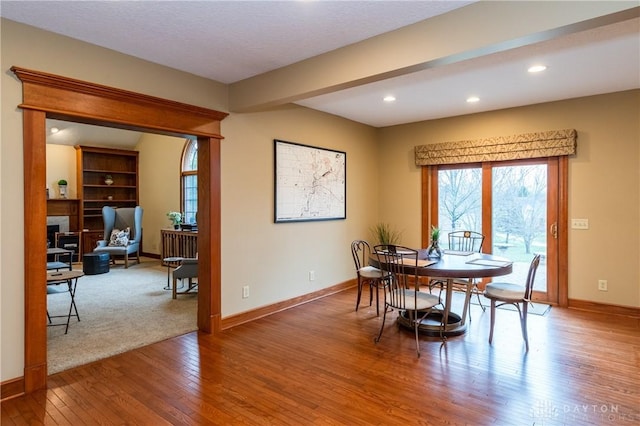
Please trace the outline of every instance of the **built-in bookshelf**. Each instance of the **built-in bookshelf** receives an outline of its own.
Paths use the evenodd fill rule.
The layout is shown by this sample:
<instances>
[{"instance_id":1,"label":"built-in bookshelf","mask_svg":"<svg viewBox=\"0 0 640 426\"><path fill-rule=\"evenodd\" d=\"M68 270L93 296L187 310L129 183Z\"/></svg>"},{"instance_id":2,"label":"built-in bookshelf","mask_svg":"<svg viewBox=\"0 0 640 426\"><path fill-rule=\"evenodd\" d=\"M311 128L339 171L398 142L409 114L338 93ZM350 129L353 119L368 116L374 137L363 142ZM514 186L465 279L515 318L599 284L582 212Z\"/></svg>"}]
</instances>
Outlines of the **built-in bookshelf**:
<instances>
[{"instance_id":1,"label":"built-in bookshelf","mask_svg":"<svg viewBox=\"0 0 640 426\"><path fill-rule=\"evenodd\" d=\"M103 231L102 209L104 206L121 207L135 207L139 203L138 151L81 146L76 146L78 194L80 201L80 228L84 230L97 231Z\"/></svg>"}]
</instances>

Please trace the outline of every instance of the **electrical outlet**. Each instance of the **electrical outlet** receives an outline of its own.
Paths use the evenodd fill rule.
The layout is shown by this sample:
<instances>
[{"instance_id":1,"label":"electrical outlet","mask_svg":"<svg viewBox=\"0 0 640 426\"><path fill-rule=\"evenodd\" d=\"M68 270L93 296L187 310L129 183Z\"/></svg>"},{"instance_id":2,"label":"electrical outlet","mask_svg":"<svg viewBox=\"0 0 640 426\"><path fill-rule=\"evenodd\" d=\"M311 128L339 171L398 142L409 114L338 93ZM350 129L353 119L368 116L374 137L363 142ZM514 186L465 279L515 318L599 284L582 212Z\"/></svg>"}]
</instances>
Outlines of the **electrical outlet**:
<instances>
[{"instance_id":1,"label":"electrical outlet","mask_svg":"<svg viewBox=\"0 0 640 426\"><path fill-rule=\"evenodd\" d=\"M242 298L248 298L250 293L249 290L249 286L247 285L248 286L243 286L242 291Z\"/></svg>"},{"instance_id":2,"label":"electrical outlet","mask_svg":"<svg viewBox=\"0 0 640 426\"><path fill-rule=\"evenodd\" d=\"M608 291L608 284L607 280L598 280L598 290L601 291Z\"/></svg>"},{"instance_id":3,"label":"electrical outlet","mask_svg":"<svg viewBox=\"0 0 640 426\"><path fill-rule=\"evenodd\" d=\"M309 271L309 281L314 281L315 279L315 271L311 270L313 271Z\"/></svg>"}]
</instances>

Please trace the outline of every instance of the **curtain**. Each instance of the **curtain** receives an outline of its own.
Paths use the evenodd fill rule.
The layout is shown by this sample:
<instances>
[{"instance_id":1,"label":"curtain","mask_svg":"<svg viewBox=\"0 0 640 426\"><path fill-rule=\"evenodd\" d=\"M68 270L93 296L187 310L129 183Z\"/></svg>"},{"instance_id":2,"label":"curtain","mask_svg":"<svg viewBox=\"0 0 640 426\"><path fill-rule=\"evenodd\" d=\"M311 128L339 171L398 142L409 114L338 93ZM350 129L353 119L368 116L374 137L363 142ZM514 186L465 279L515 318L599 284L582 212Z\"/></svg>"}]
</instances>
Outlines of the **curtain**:
<instances>
[{"instance_id":1,"label":"curtain","mask_svg":"<svg viewBox=\"0 0 640 426\"><path fill-rule=\"evenodd\" d=\"M575 129L557 130L471 140L428 144L415 147L415 162L417 166L472 163L492 161L500 161L571 155L576 153L576 145L577 133Z\"/></svg>"}]
</instances>

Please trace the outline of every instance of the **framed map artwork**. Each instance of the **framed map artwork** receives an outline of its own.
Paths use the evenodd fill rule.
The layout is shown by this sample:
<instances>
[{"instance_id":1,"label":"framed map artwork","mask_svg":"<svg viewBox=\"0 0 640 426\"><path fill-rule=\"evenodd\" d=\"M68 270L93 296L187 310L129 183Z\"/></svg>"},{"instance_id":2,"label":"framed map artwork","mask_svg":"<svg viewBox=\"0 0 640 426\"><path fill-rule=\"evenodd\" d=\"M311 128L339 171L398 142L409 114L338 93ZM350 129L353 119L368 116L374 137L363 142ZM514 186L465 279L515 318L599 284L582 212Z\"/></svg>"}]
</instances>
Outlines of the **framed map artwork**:
<instances>
[{"instance_id":1,"label":"framed map artwork","mask_svg":"<svg viewBox=\"0 0 640 426\"><path fill-rule=\"evenodd\" d=\"M332 150L274 139L275 203L275 223L290 222L346 219L346 152Z\"/></svg>"}]
</instances>

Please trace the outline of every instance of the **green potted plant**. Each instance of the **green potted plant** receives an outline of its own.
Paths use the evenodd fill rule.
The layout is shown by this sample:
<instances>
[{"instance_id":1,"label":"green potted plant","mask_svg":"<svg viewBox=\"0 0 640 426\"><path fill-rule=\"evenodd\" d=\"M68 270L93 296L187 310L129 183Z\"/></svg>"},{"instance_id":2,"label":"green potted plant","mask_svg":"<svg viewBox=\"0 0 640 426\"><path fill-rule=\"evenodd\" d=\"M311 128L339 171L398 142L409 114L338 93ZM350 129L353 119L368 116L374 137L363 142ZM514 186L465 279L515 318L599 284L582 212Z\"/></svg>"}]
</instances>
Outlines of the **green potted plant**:
<instances>
[{"instance_id":1,"label":"green potted plant","mask_svg":"<svg viewBox=\"0 0 640 426\"><path fill-rule=\"evenodd\" d=\"M61 179L56 183L58 183L60 196L62 198L67 198L67 182L65 179Z\"/></svg>"},{"instance_id":2,"label":"green potted plant","mask_svg":"<svg viewBox=\"0 0 640 426\"><path fill-rule=\"evenodd\" d=\"M105 177L104 181L106 185L112 185L114 182L112 176L110 174L106 174Z\"/></svg>"},{"instance_id":3,"label":"green potted plant","mask_svg":"<svg viewBox=\"0 0 640 426\"><path fill-rule=\"evenodd\" d=\"M440 229L437 227L432 225L431 230L431 241L429 247L427 251L427 256L431 258L439 258L442 256L443 252L439 245Z\"/></svg>"},{"instance_id":4,"label":"green potted plant","mask_svg":"<svg viewBox=\"0 0 640 426\"><path fill-rule=\"evenodd\" d=\"M179 212L173 211L167 212L167 216L172 223L175 229L179 229L180 226L182 222L182 214Z\"/></svg>"},{"instance_id":5,"label":"green potted plant","mask_svg":"<svg viewBox=\"0 0 640 426\"><path fill-rule=\"evenodd\" d=\"M400 241L401 236L401 232L399 232L386 223L379 223L370 229L373 236L373 240L377 242L377 244L393 245L397 245Z\"/></svg>"}]
</instances>

